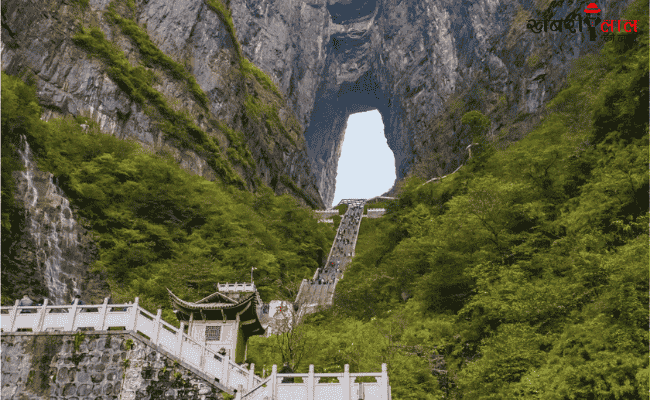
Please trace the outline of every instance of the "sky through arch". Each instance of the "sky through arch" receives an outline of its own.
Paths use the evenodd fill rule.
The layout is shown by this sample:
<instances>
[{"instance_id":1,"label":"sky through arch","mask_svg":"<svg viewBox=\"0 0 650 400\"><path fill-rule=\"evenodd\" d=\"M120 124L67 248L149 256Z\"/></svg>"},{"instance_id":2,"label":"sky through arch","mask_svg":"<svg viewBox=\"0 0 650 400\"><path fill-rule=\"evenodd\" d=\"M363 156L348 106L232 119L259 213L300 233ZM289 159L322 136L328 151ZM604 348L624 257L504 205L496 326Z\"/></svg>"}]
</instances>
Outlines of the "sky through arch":
<instances>
[{"instance_id":1,"label":"sky through arch","mask_svg":"<svg viewBox=\"0 0 650 400\"><path fill-rule=\"evenodd\" d=\"M332 205L336 206L341 199L350 198L369 198L380 195L390 189L395 180L395 161L393 153L389 148L384 133L384 127L380 113L376 110L352 114L348 119L341 155L338 164L335 197Z\"/></svg>"}]
</instances>

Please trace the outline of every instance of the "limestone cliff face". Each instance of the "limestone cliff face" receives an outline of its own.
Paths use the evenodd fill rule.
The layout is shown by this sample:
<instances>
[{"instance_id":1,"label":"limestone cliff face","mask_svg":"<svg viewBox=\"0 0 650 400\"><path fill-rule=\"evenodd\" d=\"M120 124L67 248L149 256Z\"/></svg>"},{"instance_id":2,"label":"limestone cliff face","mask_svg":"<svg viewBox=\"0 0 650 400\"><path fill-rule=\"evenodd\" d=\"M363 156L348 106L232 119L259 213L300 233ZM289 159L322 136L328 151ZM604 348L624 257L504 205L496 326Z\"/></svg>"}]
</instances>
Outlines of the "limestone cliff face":
<instances>
[{"instance_id":1,"label":"limestone cliff face","mask_svg":"<svg viewBox=\"0 0 650 400\"><path fill-rule=\"evenodd\" d=\"M515 141L539 119L544 104L557 93L565 80L571 60L600 48L603 40L590 41L587 29L575 33L561 32L532 33L526 27L527 19L562 19L575 10L583 15L587 1L425 0L231 0L233 17L245 55L275 79L288 98L294 111L305 128L312 168L325 204L330 205L334 195L337 164L347 119L350 114L377 108L382 115L387 141L395 156L397 179L404 177L416 163L426 166L421 174L426 176L446 174L464 162L470 138L463 134L458 118L464 112L477 108L492 119L491 135L502 134ZM630 1L598 1L604 19L617 19ZM512 127L509 131L501 129L507 124Z\"/></svg>"},{"instance_id":2,"label":"limestone cliff face","mask_svg":"<svg viewBox=\"0 0 650 400\"><path fill-rule=\"evenodd\" d=\"M8 250L11 254L3 260L3 295L9 298L19 298L26 294L38 302L47 297L50 303L55 305L70 304L76 294L82 295L82 299L88 302L97 302L109 295L108 287L103 281L99 273L91 272L89 267L96 255L96 249L91 234L76 220L68 200L54 181L51 173L39 170L36 166L28 144L23 140L22 147L19 151L25 170L13 173L16 181L15 201L24 208L25 221L20 230L23 234L16 237Z\"/></svg>"},{"instance_id":3,"label":"limestone cliff face","mask_svg":"<svg viewBox=\"0 0 650 400\"><path fill-rule=\"evenodd\" d=\"M146 65L155 76L154 89L160 93L174 111L183 112L218 145L223 163L241 177L247 189L254 190L262 182L270 186L279 194L287 193L314 207L322 208L321 197L311 176L310 165L301 128L292 122L291 112L282 99L274 99L281 128L289 133L279 135L261 121L249 121L244 103L248 96L258 96L262 88L250 79L243 78L232 36L222 18L203 0L190 0L171 2L164 0L135 1L132 9L127 1L112 1L116 9L131 19L148 34L154 45L191 74L207 97L207 106L203 107L192 94L188 83L158 65ZM2 70L10 74L33 77L41 105L46 108L44 119L65 115L89 117L99 123L101 130L119 137L136 139L148 148L172 154L183 168L214 181L221 173L210 166L204 154L178 145L165 136L158 123L160 118L129 96L107 71L109 66L101 57L91 56L72 39L82 28L99 27L109 41L113 42L133 66L148 64L139 46L105 16L110 0L90 0L87 7L80 1L48 0L41 2L3 1L2 18ZM253 166L232 154L238 152L236 140L218 127L218 120L235 131L242 132L246 148L252 153Z\"/></svg>"},{"instance_id":4,"label":"limestone cliff face","mask_svg":"<svg viewBox=\"0 0 650 400\"><path fill-rule=\"evenodd\" d=\"M239 179L247 189L254 190L263 183L273 188L277 194L290 194L303 203L316 208L324 207L310 170L310 163L302 130L282 98L244 74L233 37L224 20L209 4L212 0L191 0L172 2L166 0L128 1L90 0L86 6L83 1L56 0L36 1L9 0L2 3L2 71L34 80L45 120L66 115L87 117L98 124L101 131L126 139L135 139L151 150L173 155L183 169L212 180L222 177L224 171ZM91 274L88 267L93 261L93 241L76 220L65 194L55 185L51 173L37 170L32 159L27 174L16 175L18 202L24 205L24 222L11 250L10 265L3 265L3 297L19 298L26 293L36 300L47 297L56 303L69 303L74 291L79 290L84 301L99 301L108 291L103 279ZM166 117L152 110L152 104L139 102L111 75L109 61L80 46L74 38L82 29L98 28L121 56L127 59L131 67L144 66L154 76L152 90L157 91L175 113L185 115L217 145L216 155L181 146L166 136L159 122ZM111 3L118 13L134 22L164 54L191 74L208 100L202 105L186 80L155 63L147 62L140 45L106 16ZM215 170L208 161L217 157L223 171ZM256 108L251 110L246 103L252 103Z\"/></svg>"},{"instance_id":5,"label":"limestone cliff face","mask_svg":"<svg viewBox=\"0 0 650 400\"><path fill-rule=\"evenodd\" d=\"M186 67L210 101L205 113L183 84L159 69L155 86L177 110L187 110L194 122L216 140L224 153L233 142L209 122L214 118L243 133L256 164L251 169L230 159L233 168L253 190L258 179L274 188L277 193L292 193L314 205L331 204L334 194L337 165L347 118L352 113L378 108L383 118L388 145L394 152L398 179L413 171L415 165L425 166L418 173L427 177L448 173L464 162L469 139L459 124L462 113L477 108L492 119L491 134L517 140L525 130L538 121L544 104L563 86L571 60L600 48L603 40L590 41L586 28L576 33L560 32L532 33L525 27L528 18L564 18L572 11L582 12L588 2L572 0L474 0L470 1L442 0L219 0L230 8L243 54L270 76L288 101L277 107L277 116L297 140L273 136L263 122L253 127L244 109L244 99L257 89L234 76L237 54L228 26L209 5L211 0L137 0L131 15L163 52ZM96 58L91 58L70 39L81 26L98 26L125 54L133 66L143 61L137 46L103 17L110 0L90 0L87 8L82 1L49 0L41 2L3 1L2 26L2 69L13 74L35 74L40 100L49 110L45 118L62 114L87 115L99 122L103 130L121 137L133 137L155 150L168 149L184 168L213 180L218 175L201 154L171 144L139 104L132 101L106 73L106 65ZM630 1L604 0L598 3L604 18L617 19ZM115 1L123 7L130 2Z\"/></svg>"}]
</instances>

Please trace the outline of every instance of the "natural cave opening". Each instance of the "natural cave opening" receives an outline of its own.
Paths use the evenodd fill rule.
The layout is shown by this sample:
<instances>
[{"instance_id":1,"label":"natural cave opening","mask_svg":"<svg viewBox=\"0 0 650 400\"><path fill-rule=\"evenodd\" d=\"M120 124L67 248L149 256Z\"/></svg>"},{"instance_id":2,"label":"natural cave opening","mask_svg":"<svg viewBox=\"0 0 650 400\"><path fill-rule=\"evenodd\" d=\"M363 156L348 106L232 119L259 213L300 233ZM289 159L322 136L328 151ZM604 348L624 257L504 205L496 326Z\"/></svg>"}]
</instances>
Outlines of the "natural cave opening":
<instances>
[{"instance_id":1,"label":"natural cave opening","mask_svg":"<svg viewBox=\"0 0 650 400\"><path fill-rule=\"evenodd\" d=\"M338 164L341 154L343 138L348 119L351 115L373 110L381 116L385 140L392 153L389 165L393 163L397 179L402 179L409 161L406 146L401 136L401 116L396 105L396 99L380 87L379 80L372 69L363 68L367 70L347 77L341 82L341 75L333 71L329 72L320 83L309 125L305 133L312 168L318 189L326 206L333 204L336 187ZM383 191L374 195L382 195Z\"/></svg>"},{"instance_id":2,"label":"natural cave opening","mask_svg":"<svg viewBox=\"0 0 650 400\"><path fill-rule=\"evenodd\" d=\"M381 115L377 109L369 111L353 114L349 116L344 134L343 142L336 175L336 188L332 205L336 205L341 199L350 198L369 198L380 195L390 189L396 179L395 168L395 156L388 146L384 133L384 126Z\"/></svg>"}]
</instances>

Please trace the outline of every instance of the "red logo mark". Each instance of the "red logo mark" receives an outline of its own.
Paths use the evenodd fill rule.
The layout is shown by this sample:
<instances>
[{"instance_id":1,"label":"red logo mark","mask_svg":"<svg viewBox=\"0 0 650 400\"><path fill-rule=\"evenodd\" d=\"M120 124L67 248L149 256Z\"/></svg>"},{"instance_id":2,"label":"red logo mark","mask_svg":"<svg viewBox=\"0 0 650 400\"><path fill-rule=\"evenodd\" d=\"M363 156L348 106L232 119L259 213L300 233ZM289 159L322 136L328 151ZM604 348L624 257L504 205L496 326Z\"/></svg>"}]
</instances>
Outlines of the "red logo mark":
<instances>
[{"instance_id":1,"label":"red logo mark","mask_svg":"<svg viewBox=\"0 0 650 400\"><path fill-rule=\"evenodd\" d=\"M586 13L598 13L601 11L596 4L597 3L590 3L584 11Z\"/></svg>"}]
</instances>

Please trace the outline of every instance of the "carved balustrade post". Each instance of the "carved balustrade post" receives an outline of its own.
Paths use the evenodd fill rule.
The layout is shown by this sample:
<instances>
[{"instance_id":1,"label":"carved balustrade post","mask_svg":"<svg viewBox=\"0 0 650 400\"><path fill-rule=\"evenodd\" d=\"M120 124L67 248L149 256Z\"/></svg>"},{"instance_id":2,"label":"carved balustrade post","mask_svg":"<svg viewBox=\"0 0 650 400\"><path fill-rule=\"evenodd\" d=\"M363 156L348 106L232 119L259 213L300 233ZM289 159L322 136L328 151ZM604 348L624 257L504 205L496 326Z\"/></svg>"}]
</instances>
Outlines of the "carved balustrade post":
<instances>
[{"instance_id":1,"label":"carved balustrade post","mask_svg":"<svg viewBox=\"0 0 650 400\"><path fill-rule=\"evenodd\" d=\"M342 399L345 400L350 400L350 381L349 368L349 364L345 364L344 367L344 371L343 378L339 380L342 388Z\"/></svg>"},{"instance_id":2,"label":"carved balustrade post","mask_svg":"<svg viewBox=\"0 0 650 400\"><path fill-rule=\"evenodd\" d=\"M250 367L248 379L248 383L247 392L248 392L253 388L254 384L254 370L255 365L253 362Z\"/></svg>"},{"instance_id":3,"label":"carved balustrade post","mask_svg":"<svg viewBox=\"0 0 650 400\"><path fill-rule=\"evenodd\" d=\"M226 354L222 359L224 364L222 370L222 377L221 381L224 385L229 386L228 382L230 373L230 359L229 355Z\"/></svg>"},{"instance_id":4,"label":"carved balustrade post","mask_svg":"<svg viewBox=\"0 0 650 400\"><path fill-rule=\"evenodd\" d=\"M387 371L387 365L386 363L382 363L382 375L381 380L382 382L380 386L381 386L381 395L383 400L389 400L388 376Z\"/></svg>"},{"instance_id":5,"label":"carved balustrade post","mask_svg":"<svg viewBox=\"0 0 650 400\"><path fill-rule=\"evenodd\" d=\"M128 325L127 326L127 330L137 330L137 319L139 312L139 297L136 297L134 302L131 308L131 313L129 319Z\"/></svg>"},{"instance_id":6,"label":"carved balustrade post","mask_svg":"<svg viewBox=\"0 0 650 400\"><path fill-rule=\"evenodd\" d=\"M34 328L34 332L39 332L43 330L43 325L47 312L48 299L44 299L43 305L40 311L39 310L38 321Z\"/></svg>"},{"instance_id":7,"label":"carved balustrade post","mask_svg":"<svg viewBox=\"0 0 650 400\"><path fill-rule=\"evenodd\" d=\"M310 363L307 382L307 400L314 400L315 398L315 386L314 369L314 365Z\"/></svg>"},{"instance_id":8,"label":"carved balustrade post","mask_svg":"<svg viewBox=\"0 0 650 400\"><path fill-rule=\"evenodd\" d=\"M181 321L180 328L177 332L177 338L176 349L175 353L178 358L182 360L182 352L183 338L185 323Z\"/></svg>"},{"instance_id":9,"label":"carved balustrade post","mask_svg":"<svg viewBox=\"0 0 650 400\"><path fill-rule=\"evenodd\" d=\"M153 327L154 331L152 334L151 339L152 343L156 345L158 344L160 328L161 322L160 324L162 310L158 308L156 316L153 322Z\"/></svg>"},{"instance_id":10,"label":"carved balustrade post","mask_svg":"<svg viewBox=\"0 0 650 400\"><path fill-rule=\"evenodd\" d=\"M75 298L73 302L72 306L69 312L68 313L68 319L67 323L64 328L64 331L74 331L74 325L76 317L78 310L78 303L79 299Z\"/></svg>"},{"instance_id":11,"label":"carved balustrade post","mask_svg":"<svg viewBox=\"0 0 650 400\"><path fill-rule=\"evenodd\" d=\"M94 328L97 330L102 331L104 330L106 318L108 310L108 303L109 297L105 297L103 302L100 313L98 325Z\"/></svg>"},{"instance_id":12,"label":"carved balustrade post","mask_svg":"<svg viewBox=\"0 0 650 400\"><path fill-rule=\"evenodd\" d=\"M203 372L205 372L205 359L206 347L204 343L203 342L201 349L200 366L200 370Z\"/></svg>"},{"instance_id":13,"label":"carved balustrade post","mask_svg":"<svg viewBox=\"0 0 650 400\"><path fill-rule=\"evenodd\" d=\"M275 363L272 368L271 378L270 382L271 386L270 385L271 391L271 399L277 399L277 366Z\"/></svg>"},{"instance_id":14,"label":"carved balustrade post","mask_svg":"<svg viewBox=\"0 0 650 400\"><path fill-rule=\"evenodd\" d=\"M14 306L10 312L10 327L9 331L11 332L15 331L14 327L15 325L15 321L17 317L18 312L18 307L20 303L20 300L16 300Z\"/></svg>"}]
</instances>

